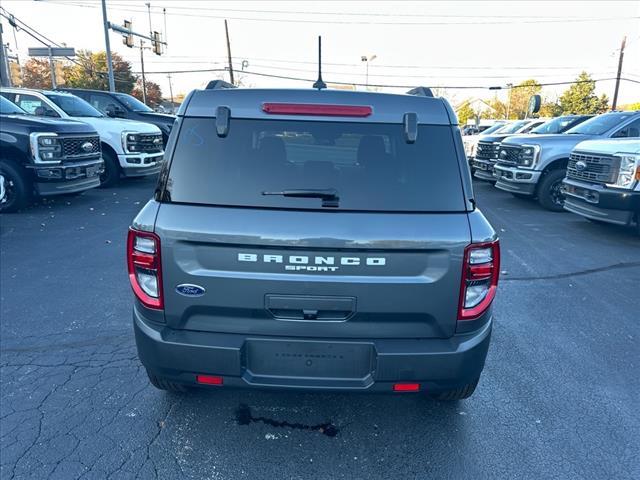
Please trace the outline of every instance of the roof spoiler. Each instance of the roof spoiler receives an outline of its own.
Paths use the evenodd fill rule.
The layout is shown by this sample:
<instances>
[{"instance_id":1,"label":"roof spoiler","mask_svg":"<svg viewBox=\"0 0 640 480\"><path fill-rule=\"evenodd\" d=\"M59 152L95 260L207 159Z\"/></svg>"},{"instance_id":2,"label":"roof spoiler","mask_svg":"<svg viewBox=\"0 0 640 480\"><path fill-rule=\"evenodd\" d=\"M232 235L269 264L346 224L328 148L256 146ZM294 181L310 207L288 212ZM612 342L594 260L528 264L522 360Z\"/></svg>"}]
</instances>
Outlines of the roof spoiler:
<instances>
[{"instance_id":1,"label":"roof spoiler","mask_svg":"<svg viewBox=\"0 0 640 480\"><path fill-rule=\"evenodd\" d=\"M416 87L405 93L411 95L426 97L434 97L434 96L431 89L427 87Z\"/></svg>"},{"instance_id":2,"label":"roof spoiler","mask_svg":"<svg viewBox=\"0 0 640 480\"><path fill-rule=\"evenodd\" d=\"M207 90L228 89L233 88L237 88L236 86L225 81L221 80L213 80L209 82L205 88Z\"/></svg>"}]
</instances>

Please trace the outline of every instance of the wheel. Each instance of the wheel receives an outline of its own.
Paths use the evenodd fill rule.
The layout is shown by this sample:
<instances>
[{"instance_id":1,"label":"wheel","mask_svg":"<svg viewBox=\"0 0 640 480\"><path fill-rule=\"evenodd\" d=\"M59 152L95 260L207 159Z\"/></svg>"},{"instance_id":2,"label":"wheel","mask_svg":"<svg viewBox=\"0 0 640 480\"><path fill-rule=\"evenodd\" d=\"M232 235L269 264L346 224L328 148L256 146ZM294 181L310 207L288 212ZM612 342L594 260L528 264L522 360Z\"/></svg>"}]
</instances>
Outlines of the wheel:
<instances>
[{"instance_id":1,"label":"wheel","mask_svg":"<svg viewBox=\"0 0 640 480\"><path fill-rule=\"evenodd\" d=\"M31 191L32 187L30 182L23 171L12 163L4 161L0 163L0 181L3 185L4 194L0 200L0 212L7 213L14 212L23 208L29 203L31 196Z\"/></svg>"},{"instance_id":2,"label":"wheel","mask_svg":"<svg viewBox=\"0 0 640 480\"><path fill-rule=\"evenodd\" d=\"M468 398L473 394L476 388L479 381L479 378L474 381L462 387L438 393L431 397L437 400L444 401L460 400Z\"/></svg>"},{"instance_id":3,"label":"wheel","mask_svg":"<svg viewBox=\"0 0 640 480\"><path fill-rule=\"evenodd\" d=\"M120 176L120 169L118 161L112 153L103 149L104 172L100 176L100 187L103 188L114 186L118 183Z\"/></svg>"},{"instance_id":4,"label":"wheel","mask_svg":"<svg viewBox=\"0 0 640 480\"><path fill-rule=\"evenodd\" d=\"M516 198L522 200L530 200L532 197L529 195L518 193L512 192L511 194Z\"/></svg>"},{"instance_id":5,"label":"wheel","mask_svg":"<svg viewBox=\"0 0 640 480\"><path fill-rule=\"evenodd\" d=\"M188 387L182 384L170 381L164 378L158 377L151 373L147 369L147 374L150 382L153 386L160 390L164 390L176 393L184 393L188 391Z\"/></svg>"},{"instance_id":6,"label":"wheel","mask_svg":"<svg viewBox=\"0 0 640 480\"><path fill-rule=\"evenodd\" d=\"M559 170L550 170L542 179L539 185L537 194L539 204L544 208L551 211L560 212L564 211L564 196L561 191L562 182L567 172L563 169Z\"/></svg>"}]
</instances>

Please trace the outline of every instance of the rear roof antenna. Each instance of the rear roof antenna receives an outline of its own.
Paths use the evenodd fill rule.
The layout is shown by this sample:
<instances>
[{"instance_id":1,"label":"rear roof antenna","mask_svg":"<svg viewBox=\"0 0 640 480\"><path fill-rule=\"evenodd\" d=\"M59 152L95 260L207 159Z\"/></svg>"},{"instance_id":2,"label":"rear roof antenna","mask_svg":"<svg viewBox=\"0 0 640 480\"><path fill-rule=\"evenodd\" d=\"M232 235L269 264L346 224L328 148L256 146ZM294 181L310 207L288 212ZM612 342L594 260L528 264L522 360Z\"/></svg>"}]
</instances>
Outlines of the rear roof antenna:
<instances>
[{"instance_id":1,"label":"rear roof antenna","mask_svg":"<svg viewBox=\"0 0 640 480\"><path fill-rule=\"evenodd\" d=\"M327 87L326 83L322 80L322 57L321 59L322 51L321 36L318 36L318 78L314 84L313 83L313 88L322 89L326 89Z\"/></svg>"}]
</instances>

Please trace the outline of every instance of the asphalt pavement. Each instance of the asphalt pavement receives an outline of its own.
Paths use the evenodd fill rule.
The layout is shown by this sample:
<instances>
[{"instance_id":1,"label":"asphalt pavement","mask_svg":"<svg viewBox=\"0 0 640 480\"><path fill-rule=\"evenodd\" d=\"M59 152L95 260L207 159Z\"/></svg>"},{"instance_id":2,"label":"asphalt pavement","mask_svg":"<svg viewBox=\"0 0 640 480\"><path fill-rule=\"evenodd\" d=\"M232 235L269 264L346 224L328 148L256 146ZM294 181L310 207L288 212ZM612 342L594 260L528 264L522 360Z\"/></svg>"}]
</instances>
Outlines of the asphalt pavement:
<instances>
[{"instance_id":1,"label":"asphalt pavement","mask_svg":"<svg viewBox=\"0 0 640 480\"><path fill-rule=\"evenodd\" d=\"M455 403L436 402L414 394L386 395L314 394L228 390L223 388L182 395L169 394L152 388L137 358L131 324L131 297L124 256L127 226L153 191L153 179L123 181L119 187L44 201L23 212L0 217L0 479L151 478L266 479L372 479L376 478L457 479L640 479L640 295L640 241L631 230L592 223L568 213L552 213L479 182L475 185L479 204L501 236L503 276L495 304L495 328L485 371L474 397Z\"/></svg>"}]
</instances>

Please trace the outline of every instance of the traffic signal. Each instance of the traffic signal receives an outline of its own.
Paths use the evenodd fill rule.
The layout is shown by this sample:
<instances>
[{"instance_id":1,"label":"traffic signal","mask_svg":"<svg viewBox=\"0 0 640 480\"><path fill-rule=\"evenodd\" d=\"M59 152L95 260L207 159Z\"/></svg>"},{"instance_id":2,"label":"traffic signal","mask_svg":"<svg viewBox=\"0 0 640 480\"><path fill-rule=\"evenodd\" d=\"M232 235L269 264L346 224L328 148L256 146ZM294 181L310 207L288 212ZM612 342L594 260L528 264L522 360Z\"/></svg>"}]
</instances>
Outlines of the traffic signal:
<instances>
[{"instance_id":1,"label":"traffic signal","mask_svg":"<svg viewBox=\"0 0 640 480\"><path fill-rule=\"evenodd\" d=\"M123 34L123 44L130 48L134 46L134 40L132 32L127 34ZM128 30L131 32L132 25L132 21L126 20L124 22L124 28Z\"/></svg>"},{"instance_id":2,"label":"traffic signal","mask_svg":"<svg viewBox=\"0 0 640 480\"><path fill-rule=\"evenodd\" d=\"M159 32L155 31L153 33L153 43L152 41L153 47L153 52L157 55L161 55L162 53L162 44L161 35Z\"/></svg>"}]
</instances>

